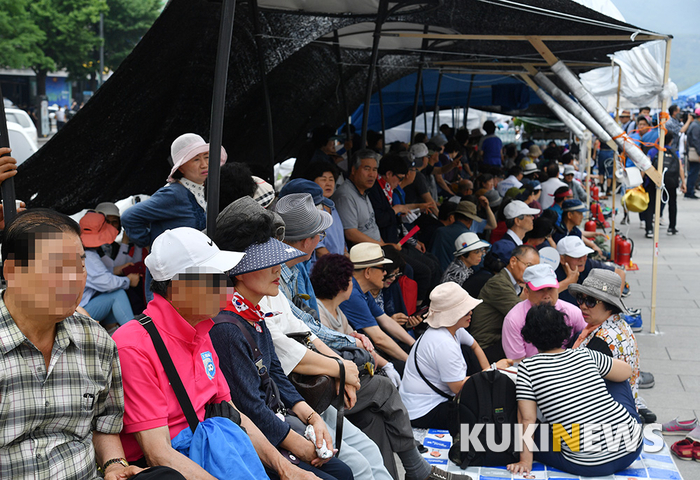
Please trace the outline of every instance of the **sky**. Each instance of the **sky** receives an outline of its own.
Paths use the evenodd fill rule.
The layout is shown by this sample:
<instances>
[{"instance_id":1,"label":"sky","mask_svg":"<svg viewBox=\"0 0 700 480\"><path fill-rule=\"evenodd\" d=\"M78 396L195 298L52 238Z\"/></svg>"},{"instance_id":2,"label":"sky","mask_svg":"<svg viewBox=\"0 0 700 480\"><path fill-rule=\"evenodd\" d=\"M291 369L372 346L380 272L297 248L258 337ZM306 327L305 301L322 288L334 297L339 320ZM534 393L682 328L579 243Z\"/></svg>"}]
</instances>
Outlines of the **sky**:
<instances>
[{"instance_id":1,"label":"sky","mask_svg":"<svg viewBox=\"0 0 700 480\"><path fill-rule=\"evenodd\" d=\"M613 0L614 4L622 14L627 22L641 28L664 34L669 34L673 36L672 44L670 77L677 85L681 91L700 82L700 64L697 53L700 49L700 0L664 0L660 1L642 0Z\"/></svg>"}]
</instances>

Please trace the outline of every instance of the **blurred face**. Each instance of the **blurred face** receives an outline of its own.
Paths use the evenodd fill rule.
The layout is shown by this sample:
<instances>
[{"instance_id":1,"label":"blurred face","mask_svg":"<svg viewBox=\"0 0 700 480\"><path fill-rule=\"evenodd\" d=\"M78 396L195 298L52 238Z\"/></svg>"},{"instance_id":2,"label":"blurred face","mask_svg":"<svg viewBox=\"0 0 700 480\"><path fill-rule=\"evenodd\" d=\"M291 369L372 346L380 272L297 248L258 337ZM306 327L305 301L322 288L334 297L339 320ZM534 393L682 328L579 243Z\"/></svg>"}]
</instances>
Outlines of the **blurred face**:
<instances>
[{"instance_id":1,"label":"blurred face","mask_svg":"<svg viewBox=\"0 0 700 480\"><path fill-rule=\"evenodd\" d=\"M597 325L601 324L610 316L610 312L605 307L602 301L600 301L592 297L579 293L575 297L580 308L585 322L591 325Z\"/></svg>"},{"instance_id":2,"label":"blurred face","mask_svg":"<svg viewBox=\"0 0 700 480\"><path fill-rule=\"evenodd\" d=\"M35 242L35 254L26 267L16 264L14 260L5 260L4 272L8 287L6 291L12 295L12 303L18 307L22 313L38 320L47 320L58 322L73 314L81 299L87 277L85 266L85 254L79 237L72 233L63 232L51 234L45 238L37 238Z\"/></svg>"},{"instance_id":3,"label":"blurred face","mask_svg":"<svg viewBox=\"0 0 700 480\"><path fill-rule=\"evenodd\" d=\"M386 274L385 266L378 266L376 267L370 267L365 269L364 274L369 283L373 289L379 289L383 288L384 284L384 278Z\"/></svg>"},{"instance_id":4,"label":"blurred face","mask_svg":"<svg viewBox=\"0 0 700 480\"><path fill-rule=\"evenodd\" d=\"M518 218L515 219L515 225L527 232L533 229L534 215L522 215L522 219Z\"/></svg>"},{"instance_id":5,"label":"blurred face","mask_svg":"<svg viewBox=\"0 0 700 480\"><path fill-rule=\"evenodd\" d=\"M395 189L405 177L407 175L401 174L395 174L389 170L384 177L387 182L392 187L390 188Z\"/></svg>"},{"instance_id":6,"label":"blurred face","mask_svg":"<svg viewBox=\"0 0 700 480\"><path fill-rule=\"evenodd\" d=\"M555 304L558 298L558 289L553 287L549 288L542 288L538 290L531 290L528 286L528 298L533 305L540 305L544 304L552 306Z\"/></svg>"},{"instance_id":7,"label":"blurred face","mask_svg":"<svg viewBox=\"0 0 700 480\"><path fill-rule=\"evenodd\" d=\"M571 257L567 255L561 255L561 259L567 263L572 270L578 270L580 273L584 270L586 262L587 256L576 258Z\"/></svg>"},{"instance_id":8,"label":"blurred face","mask_svg":"<svg viewBox=\"0 0 700 480\"><path fill-rule=\"evenodd\" d=\"M566 183L570 183L572 182L574 178L574 174L572 173L564 176L564 179Z\"/></svg>"},{"instance_id":9,"label":"blurred face","mask_svg":"<svg viewBox=\"0 0 700 480\"><path fill-rule=\"evenodd\" d=\"M120 217L115 215L107 215L106 218L106 222L111 225L115 227L117 231L121 231L121 228Z\"/></svg>"},{"instance_id":10,"label":"blurred face","mask_svg":"<svg viewBox=\"0 0 700 480\"><path fill-rule=\"evenodd\" d=\"M645 134L650 130L650 125L645 121L639 121L637 125L638 131L639 129L639 134L643 136Z\"/></svg>"},{"instance_id":11,"label":"blurred face","mask_svg":"<svg viewBox=\"0 0 700 480\"><path fill-rule=\"evenodd\" d=\"M514 256L510 258L509 267L510 272L518 283L524 283L522 277L526 268L540 263L539 254L535 251L528 251L519 258Z\"/></svg>"},{"instance_id":12,"label":"blurred face","mask_svg":"<svg viewBox=\"0 0 700 480\"><path fill-rule=\"evenodd\" d=\"M331 172L325 172L320 176L315 178L314 181L317 184L322 188L324 197L329 199L333 194L335 190L335 178Z\"/></svg>"},{"instance_id":13,"label":"blurred face","mask_svg":"<svg viewBox=\"0 0 700 480\"><path fill-rule=\"evenodd\" d=\"M279 282L281 270L281 264L268 268L236 276L236 288L245 298L257 303L259 299L266 295L275 296L279 293Z\"/></svg>"},{"instance_id":14,"label":"blurred face","mask_svg":"<svg viewBox=\"0 0 700 480\"><path fill-rule=\"evenodd\" d=\"M356 187L361 190L367 190L373 186L377 178L377 170L378 166L377 161L373 158L369 158L365 159L362 159L358 168L353 168L352 171L353 175L352 180Z\"/></svg>"},{"instance_id":15,"label":"blurred face","mask_svg":"<svg viewBox=\"0 0 700 480\"><path fill-rule=\"evenodd\" d=\"M223 274L189 274L187 275L180 275L173 280L170 289L170 302L180 315L191 323L196 323L213 317L226 306L226 295L227 277Z\"/></svg>"},{"instance_id":16,"label":"blurred face","mask_svg":"<svg viewBox=\"0 0 700 480\"><path fill-rule=\"evenodd\" d=\"M395 268L394 270L388 271L384 278L383 287L384 288L388 288L391 284L395 282L397 278L401 275L399 268Z\"/></svg>"},{"instance_id":17,"label":"blurred face","mask_svg":"<svg viewBox=\"0 0 700 480\"><path fill-rule=\"evenodd\" d=\"M413 183L415 179L418 169L416 168L409 168L409 171L407 175L406 174L407 185L409 185Z\"/></svg>"},{"instance_id":18,"label":"blurred face","mask_svg":"<svg viewBox=\"0 0 700 480\"><path fill-rule=\"evenodd\" d=\"M573 225L580 225L583 219L583 212L577 212L579 211L575 212L568 212L567 211L569 220L571 221Z\"/></svg>"},{"instance_id":19,"label":"blurred face","mask_svg":"<svg viewBox=\"0 0 700 480\"><path fill-rule=\"evenodd\" d=\"M491 190L495 187L494 186L495 183L493 179L491 179L489 180L483 184L483 188L487 190Z\"/></svg>"},{"instance_id":20,"label":"blurred face","mask_svg":"<svg viewBox=\"0 0 700 480\"><path fill-rule=\"evenodd\" d=\"M207 178L208 174L208 169L209 153L205 152L198 155L179 167L179 171L183 174L184 177L193 182L202 185Z\"/></svg>"},{"instance_id":21,"label":"blurred face","mask_svg":"<svg viewBox=\"0 0 700 480\"><path fill-rule=\"evenodd\" d=\"M486 248L481 248L469 252L462 257L465 259L467 266L472 267L480 264L482 259L486 252Z\"/></svg>"}]
</instances>

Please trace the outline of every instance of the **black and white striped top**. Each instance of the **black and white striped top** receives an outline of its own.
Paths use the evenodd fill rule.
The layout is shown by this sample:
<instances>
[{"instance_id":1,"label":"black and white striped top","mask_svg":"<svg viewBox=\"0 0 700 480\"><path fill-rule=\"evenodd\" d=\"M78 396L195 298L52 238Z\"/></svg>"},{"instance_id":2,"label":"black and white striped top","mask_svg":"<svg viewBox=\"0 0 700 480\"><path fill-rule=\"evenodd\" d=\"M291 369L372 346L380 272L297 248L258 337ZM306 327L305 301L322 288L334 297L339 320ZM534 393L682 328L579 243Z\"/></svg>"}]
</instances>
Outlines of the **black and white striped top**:
<instances>
[{"instance_id":1,"label":"black and white striped top","mask_svg":"<svg viewBox=\"0 0 700 480\"><path fill-rule=\"evenodd\" d=\"M541 353L525 359L519 364L516 388L517 400L535 400L549 424L562 424L570 436L573 424L580 424L580 452L572 451L563 441L561 450L564 457L574 463L590 466L603 464L622 457L628 453L624 439L620 442L620 446L611 450L604 435L600 434L598 439L592 441L592 446L599 446L600 452L585 447L585 424L607 424L613 427L612 434L620 435L619 427L626 428L635 450L642 442L642 428L620 403L616 402L607 391L603 377L609 373L612 367L612 358L595 351L583 348L552 354Z\"/></svg>"}]
</instances>

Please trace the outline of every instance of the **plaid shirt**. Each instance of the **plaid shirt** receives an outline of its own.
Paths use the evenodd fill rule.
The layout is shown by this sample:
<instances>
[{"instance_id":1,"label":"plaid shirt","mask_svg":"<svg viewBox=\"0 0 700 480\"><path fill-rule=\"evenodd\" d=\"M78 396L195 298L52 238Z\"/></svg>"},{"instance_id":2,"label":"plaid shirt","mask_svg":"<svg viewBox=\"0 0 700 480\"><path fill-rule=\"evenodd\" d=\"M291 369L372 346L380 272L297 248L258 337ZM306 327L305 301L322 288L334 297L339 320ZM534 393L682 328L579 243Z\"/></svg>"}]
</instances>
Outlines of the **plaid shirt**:
<instances>
[{"instance_id":1,"label":"plaid shirt","mask_svg":"<svg viewBox=\"0 0 700 480\"><path fill-rule=\"evenodd\" d=\"M121 431L124 403L121 375L116 345L102 327L96 322L79 314L75 314L58 323L48 371L42 354L19 329L7 309L0 291L0 478L25 479L97 479L95 453L92 441L92 430L114 435Z\"/></svg>"},{"instance_id":2,"label":"plaid shirt","mask_svg":"<svg viewBox=\"0 0 700 480\"><path fill-rule=\"evenodd\" d=\"M292 270L286 264L282 264L281 271L281 280L280 285L282 293L286 296L294 316L306 324L311 332L321 339L328 347L338 349L349 346L356 346L356 342L355 338L336 331L329 328L324 325L318 320L309 314L303 311L295 305L291 299L293 294L290 286L296 282L298 273L296 269Z\"/></svg>"}]
</instances>

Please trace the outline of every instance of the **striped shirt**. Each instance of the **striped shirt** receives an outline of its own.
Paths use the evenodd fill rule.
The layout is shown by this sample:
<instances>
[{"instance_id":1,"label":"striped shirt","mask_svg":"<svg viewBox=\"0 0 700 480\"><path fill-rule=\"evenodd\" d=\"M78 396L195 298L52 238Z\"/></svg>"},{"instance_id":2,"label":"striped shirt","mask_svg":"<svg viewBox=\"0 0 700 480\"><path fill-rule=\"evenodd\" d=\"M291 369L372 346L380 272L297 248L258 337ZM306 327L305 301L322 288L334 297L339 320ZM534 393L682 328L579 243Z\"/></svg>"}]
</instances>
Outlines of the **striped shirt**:
<instances>
[{"instance_id":1,"label":"striped shirt","mask_svg":"<svg viewBox=\"0 0 700 480\"><path fill-rule=\"evenodd\" d=\"M75 314L58 323L48 370L43 355L25 336L17 326L5 305L0 292L0 478L25 479L98 479L91 433L97 431L107 434L116 434L121 431L124 403L121 374L116 346L105 330L95 321L79 314Z\"/></svg>"},{"instance_id":2,"label":"striped shirt","mask_svg":"<svg viewBox=\"0 0 700 480\"><path fill-rule=\"evenodd\" d=\"M554 354L541 353L525 359L519 364L516 386L517 399L535 401L549 424L562 424L568 435L572 435L572 424L580 424L580 451L572 451L565 442L561 442L561 451L564 457L573 463L589 466L604 464L622 457L628 453L625 442L621 440L619 448L609 448L604 434L600 434L597 440L591 437L591 444L601 449L596 452L589 448L582 448L586 444L585 431L585 424L605 424L613 426L613 435L619 436L623 429L630 434L635 449L642 443L641 427L629 414L624 407L613 399L607 391L603 377L609 373L612 367L612 359L604 354L587 349L576 349Z\"/></svg>"}]
</instances>

